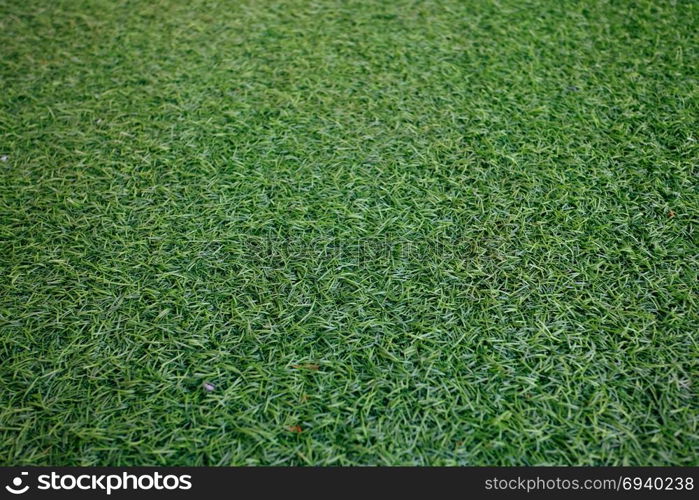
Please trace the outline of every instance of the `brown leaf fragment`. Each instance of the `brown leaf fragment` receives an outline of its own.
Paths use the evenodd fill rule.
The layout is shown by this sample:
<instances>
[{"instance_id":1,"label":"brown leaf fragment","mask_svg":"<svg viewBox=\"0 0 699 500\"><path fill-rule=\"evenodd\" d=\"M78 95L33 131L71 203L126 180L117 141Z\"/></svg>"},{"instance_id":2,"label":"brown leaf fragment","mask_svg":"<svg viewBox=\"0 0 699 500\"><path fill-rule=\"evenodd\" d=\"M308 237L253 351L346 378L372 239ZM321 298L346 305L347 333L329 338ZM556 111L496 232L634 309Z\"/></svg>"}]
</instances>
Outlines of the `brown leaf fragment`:
<instances>
[{"instance_id":1,"label":"brown leaf fragment","mask_svg":"<svg viewBox=\"0 0 699 500\"><path fill-rule=\"evenodd\" d=\"M298 369L317 370L321 367L320 366L316 364L302 364L298 365L292 365L292 368Z\"/></svg>"}]
</instances>

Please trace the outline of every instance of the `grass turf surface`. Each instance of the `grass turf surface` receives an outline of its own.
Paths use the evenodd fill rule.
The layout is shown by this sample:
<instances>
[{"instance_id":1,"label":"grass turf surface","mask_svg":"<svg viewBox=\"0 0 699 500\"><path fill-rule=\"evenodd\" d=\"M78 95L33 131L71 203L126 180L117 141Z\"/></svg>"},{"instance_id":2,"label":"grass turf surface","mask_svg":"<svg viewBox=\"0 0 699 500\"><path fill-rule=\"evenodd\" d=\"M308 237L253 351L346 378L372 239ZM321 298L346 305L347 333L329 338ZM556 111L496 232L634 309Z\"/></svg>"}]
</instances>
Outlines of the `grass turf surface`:
<instances>
[{"instance_id":1,"label":"grass turf surface","mask_svg":"<svg viewBox=\"0 0 699 500\"><path fill-rule=\"evenodd\" d=\"M698 417L697 178L699 4L695 2L349 1L134 2L0 1L0 460L3 464L106 465L147 464L698 464Z\"/></svg>"}]
</instances>

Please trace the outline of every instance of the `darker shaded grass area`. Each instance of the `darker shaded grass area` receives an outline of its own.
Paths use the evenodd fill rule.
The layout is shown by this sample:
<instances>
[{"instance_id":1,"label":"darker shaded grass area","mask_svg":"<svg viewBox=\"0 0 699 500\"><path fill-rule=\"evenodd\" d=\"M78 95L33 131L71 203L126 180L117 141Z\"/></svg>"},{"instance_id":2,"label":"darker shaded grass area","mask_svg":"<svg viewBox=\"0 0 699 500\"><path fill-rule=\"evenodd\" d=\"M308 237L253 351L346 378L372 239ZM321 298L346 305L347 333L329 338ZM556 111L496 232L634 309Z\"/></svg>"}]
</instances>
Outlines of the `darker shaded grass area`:
<instances>
[{"instance_id":1,"label":"darker shaded grass area","mask_svg":"<svg viewBox=\"0 0 699 500\"><path fill-rule=\"evenodd\" d=\"M541 464L696 465L699 446L697 272L699 268L697 167L699 10L695 1L270 1L8 1L0 3L0 394L0 463L31 465L425 464L518 465Z\"/></svg>"}]
</instances>

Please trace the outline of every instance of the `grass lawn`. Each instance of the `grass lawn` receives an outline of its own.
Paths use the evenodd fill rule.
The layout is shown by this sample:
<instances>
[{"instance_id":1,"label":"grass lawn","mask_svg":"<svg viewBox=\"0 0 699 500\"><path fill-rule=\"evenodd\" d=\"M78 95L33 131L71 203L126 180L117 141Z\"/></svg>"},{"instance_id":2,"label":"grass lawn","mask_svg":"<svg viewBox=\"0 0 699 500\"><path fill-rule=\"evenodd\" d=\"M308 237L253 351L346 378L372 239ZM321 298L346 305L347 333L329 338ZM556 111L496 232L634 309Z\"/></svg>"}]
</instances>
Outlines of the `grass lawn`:
<instances>
[{"instance_id":1,"label":"grass lawn","mask_svg":"<svg viewBox=\"0 0 699 500\"><path fill-rule=\"evenodd\" d=\"M0 464L52 465L413 464L527 465L532 464L698 465L699 461L699 3L694 1L332 0L153 1L0 0Z\"/></svg>"}]
</instances>

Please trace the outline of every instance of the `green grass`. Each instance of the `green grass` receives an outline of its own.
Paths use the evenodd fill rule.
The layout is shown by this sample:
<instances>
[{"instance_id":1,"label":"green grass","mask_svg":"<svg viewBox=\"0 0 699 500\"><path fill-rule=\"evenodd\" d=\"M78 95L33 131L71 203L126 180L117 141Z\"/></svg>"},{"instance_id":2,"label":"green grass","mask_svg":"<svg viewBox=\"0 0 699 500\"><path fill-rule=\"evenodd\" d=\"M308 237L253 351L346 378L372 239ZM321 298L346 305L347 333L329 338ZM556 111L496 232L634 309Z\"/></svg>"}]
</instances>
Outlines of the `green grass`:
<instances>
[{"instance_id":1,"label":"green grass","mask_svg":"<svg viewBox=\"0 0 699 500\"><path fill-rule=\"evenodd\" d=\"M374 1L272 0L147 2L0 0L0 463L45 465L412 464L568 464L697 465L699 444L699 241L699 3L692 1Z\"/></svg>"}]
</instances>

